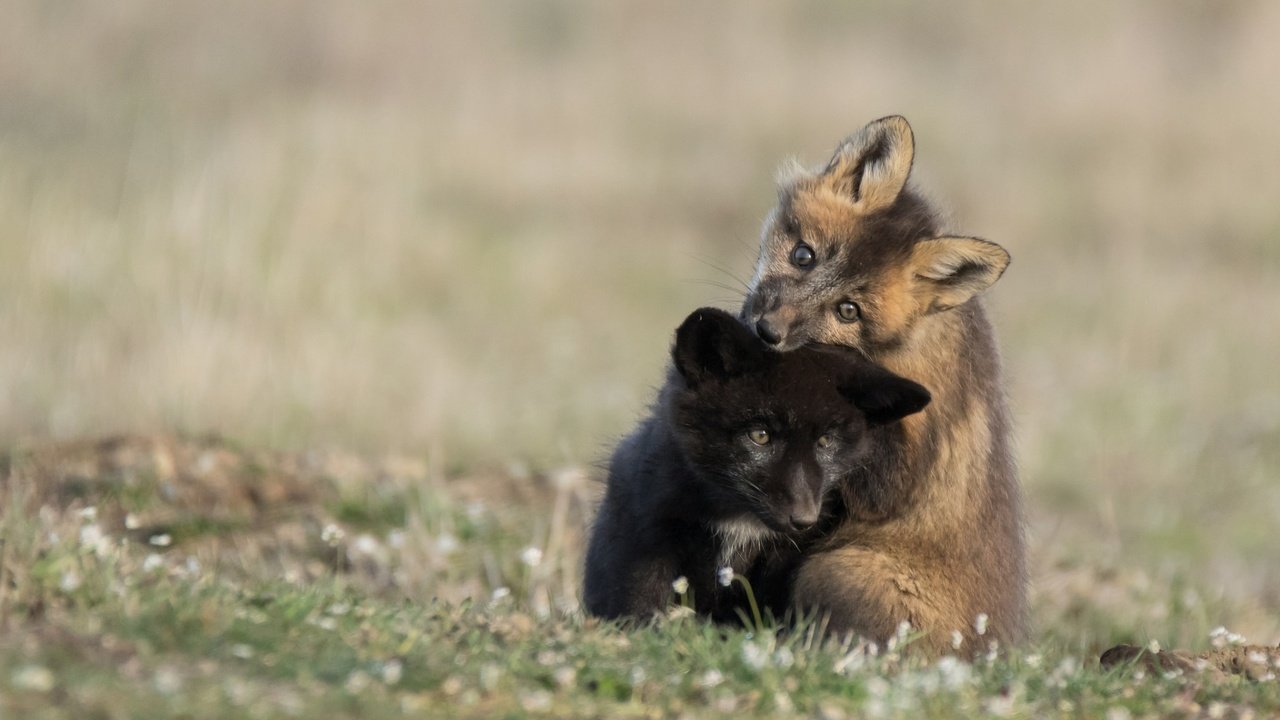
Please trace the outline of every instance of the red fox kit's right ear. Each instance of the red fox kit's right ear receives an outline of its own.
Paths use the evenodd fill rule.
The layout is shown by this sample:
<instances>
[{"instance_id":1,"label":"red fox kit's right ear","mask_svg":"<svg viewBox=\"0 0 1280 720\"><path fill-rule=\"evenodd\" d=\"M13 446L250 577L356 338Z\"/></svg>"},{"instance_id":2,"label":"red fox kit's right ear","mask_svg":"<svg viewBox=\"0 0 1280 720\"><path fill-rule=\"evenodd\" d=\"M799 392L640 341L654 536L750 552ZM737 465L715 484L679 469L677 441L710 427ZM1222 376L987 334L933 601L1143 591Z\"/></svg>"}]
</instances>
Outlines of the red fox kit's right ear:
<instances>
[{"instance_id":1,"label":"red fox kit's right ear","mask_svg":"<svg viewBox=\"0 0 1280 720\"><path fill-rule=\"evenodd\" d=\"M738 319L726 312L715 308L702 308L691 313L677 330L672 356L676 368L691 388L710 378L726 378L743 373L760 360L764 351L763 345Z\"/></svg>"},{"instance_id":2,"label":"red fox kit's right ear","mask_svg":"<svg viewBox=\"0 0 1280 720\"><path fill-rule=\"evenodd\" d=\"M836 194L853 199L856 208L868 214L891 206L904 187L911 169L914 155L914 140L912 130L906 119L900 116L889 116L872 122L843 141L822 173L821 178L831 183Z\"/></svg>"},{"instance_id":3,"label":"red fox kit's right ear","mask_svg":"<svg viewBox=\"0 0 1280 720\"><path fill-rule=\"evenodd\" d=\"M999 245L978 238L960 237L942 237L919 241L912 249L910 270L915 279L917 295L923 307L930 313L957 307L988 288L1000 278L1010 262L1009 253Z\"/></svg>"}]
</instances>

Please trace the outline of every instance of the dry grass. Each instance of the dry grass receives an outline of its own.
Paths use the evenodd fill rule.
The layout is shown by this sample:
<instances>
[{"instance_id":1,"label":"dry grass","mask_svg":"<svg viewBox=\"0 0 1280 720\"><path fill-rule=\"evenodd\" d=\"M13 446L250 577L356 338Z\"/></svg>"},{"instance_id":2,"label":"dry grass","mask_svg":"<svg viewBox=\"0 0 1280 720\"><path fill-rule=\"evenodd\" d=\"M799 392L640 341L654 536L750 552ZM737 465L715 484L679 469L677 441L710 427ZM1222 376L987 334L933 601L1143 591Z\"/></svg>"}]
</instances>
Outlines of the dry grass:
<instances>
[{"instance_id":1,"label":"dry grass","mask_svg":"<svg viewBox=\"0 0 1280 720\"><path fill-rule=\"evenodd\" d=\"M749 272L757 223L772 202L771 171L789 153L819 162L842 135L880 114L903 112L917 129L919 181L952 209L955 229L1004 243L1016 260L991 297L1004 346L1032 515L1040 626L1084 645L1106 632L1137 638L1167 632L1166 588L1183 588L1191 608L1259 640L1280 641L1280 572L1274 553L1280 470L1280 235L1277 115L1280 7L1269 3L1081 3L1065 6L800 3L595 5L577 2L355 5L295 0L209 4L127 1L108 3L4 2L0 16L0 438L67 437L136 430L218 431L258 448L342 447L425 457L433 468L492 468L513 461L541 469L592 462L637 417L660 374L671 329L696 304L736 304L735 279ZM1063 623L1073 613L1108 615L1107 573L1149 584L1151 607L1121 613L1117 625ZM1093 602L1072 606L1074 582L1091 589Z\"/></svg>"}]
</instances>

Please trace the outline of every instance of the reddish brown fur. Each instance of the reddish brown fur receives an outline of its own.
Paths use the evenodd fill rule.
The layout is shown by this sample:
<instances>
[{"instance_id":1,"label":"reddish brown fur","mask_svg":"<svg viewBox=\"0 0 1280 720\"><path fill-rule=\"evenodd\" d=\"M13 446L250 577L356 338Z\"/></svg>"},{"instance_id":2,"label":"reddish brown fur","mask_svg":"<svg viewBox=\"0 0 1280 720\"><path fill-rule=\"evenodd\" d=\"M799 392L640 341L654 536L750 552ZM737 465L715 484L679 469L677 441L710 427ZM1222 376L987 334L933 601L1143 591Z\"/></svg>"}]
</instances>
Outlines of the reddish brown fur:
<instances>
[{"instance_id":1,"label":"reddish brown fur","mask_svg":"<svg viewBox=\"0 0 1280 720\"><path fill-rule=\"evenodd\" d=\"M1008 425L997 348L979 294L997 280L1008 263L1008 254L997 245L979 239L939 235L934 213L906 183L915 146L909 126L901 117L878 120L844 142L823 171L794 174L781 182L779 204L765 224L758 267L742 314L751 326L763 320L778 331L781 350L815 342L856 347L892 371L922 383L935 395L926 411L905 420L909 449L897 477L883 477L884 495L895 501L872 508L854 492L847 492L848 520L800 566L794 586L795 605L828 614L832 628L885 640L903 620L926 633L918 646L936 654L949 648L953 630L960 633L966 651L984 650L992 638L1005 645L1022 639L1025 629L1025 579L1019 489L1008 441ZM798 242L812 247L817 262L802 268L789 260ZM861 314L856 322L843 322L835 311L841 301L857 302ZM979 638L974 619L982 612L990 618L985 636Z\"/></svg>"}]
</instances>

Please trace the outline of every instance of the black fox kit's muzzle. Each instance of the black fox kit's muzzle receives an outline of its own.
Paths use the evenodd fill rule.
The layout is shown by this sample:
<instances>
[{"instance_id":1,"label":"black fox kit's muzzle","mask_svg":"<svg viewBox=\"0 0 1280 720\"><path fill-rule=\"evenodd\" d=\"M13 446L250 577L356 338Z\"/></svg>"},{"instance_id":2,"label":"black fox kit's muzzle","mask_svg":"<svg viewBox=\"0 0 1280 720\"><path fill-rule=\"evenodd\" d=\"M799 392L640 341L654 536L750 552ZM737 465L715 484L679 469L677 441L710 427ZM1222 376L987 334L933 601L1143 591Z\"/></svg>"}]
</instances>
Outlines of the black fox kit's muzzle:
<instances>
[{"instance_id":1,"label":"black fox kit's muzzle","mask_svg":"<svg viewBox=\"0 0 1280 720\"><path fill-rule=\"evenodd\" d=\"M809 492L804 492L793 500L788 521L792 529L798 531L807 529L817 522L820 512L820 499Z\"/></svg>"},{"instance_id":2,"label":"black fox kit's muzzle","mask_svg":"<svg viewBox=\"0 0 1280 720\"><path fill-rule=\"evenodd\" d=\"M801 470L791 477L788 485L786 501L776 510L780 520L793 531L805 530L815 524L820 516L822 500L822 476Z\"/></svg>"}]
</instances>

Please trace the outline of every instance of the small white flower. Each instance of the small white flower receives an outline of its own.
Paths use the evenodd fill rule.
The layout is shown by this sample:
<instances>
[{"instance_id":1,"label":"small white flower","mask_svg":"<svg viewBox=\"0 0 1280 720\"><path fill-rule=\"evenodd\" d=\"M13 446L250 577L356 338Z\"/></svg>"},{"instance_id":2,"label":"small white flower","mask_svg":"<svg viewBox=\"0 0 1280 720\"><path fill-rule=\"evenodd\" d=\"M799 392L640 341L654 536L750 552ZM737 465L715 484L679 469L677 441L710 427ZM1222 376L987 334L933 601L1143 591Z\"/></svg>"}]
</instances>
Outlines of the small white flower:
<instances>
[{"instance_id":1,"label":"small white flower","mask_svg":"<svg viewBox=\"0 0 1280 720\"><path fill-rule=\"evenodd\" d=\"M322 530L321 537L322 541L332 547L336 547L342 542L345 537L345 531L334 523L328 523Z\"/></svg>"},{"instance_id":2,"label":"small white flower","mask_svg":"<svg viewBox=\"0 0 1280 720\"><path fill-rule=\"evenodd\" d=\"M903 620L897 626L895 635L900 643L906 640L912 629L911 623L907 620Z\"/></svg>"},{"instance_id":3,"label":"small white flower","mask_svg":"<svg viewBox=\"0 0 1280 720\"><path fill-rule=\"evenodd\" d=\"M348 603L340 602L329 605L326 611L329 615L338 616L342 616L348 614L351 609L351 605Z\"/></svg>"},{"instance_id":4,"label":"small white flower","mask_svg":"<svg viewBox=\"0 0 1280 720\"><path fill-rule=\"evenodd\" d=\"M958 630L951 630L951 645L954 650L959 650L963 644L963 634Z\"/></svg>"},{"instance_id":5,"label":"small white flower","mask_svg":"<svg viewBox=\"0 0 1280 720\"><path fill-rule=\"evenodd\" d=\"M248 659L253 657L253 649L248 645L241 643L239 643L232 646L231 650L231 654L236 657L242 659Z\"/></svg>"},{"instance_id":6,"label":"small white flower","mask_svg":"<svg viewBox=\"0 0 1280 720\"><path fill-rule=\"evenodd\" d=\"M164 559L158 554L154 553L150 553L145 559L142 566L143 572L152 572L158 569L164 565Z\"/></svg>"},{"instance_id":7,"label":"small white flower","mask_svg":"<svg viewBox=\"0 0 1280 720\"><path fill-rule=\"evenodd\" d=\"M985 635L988 627L989 617L986 613L979 613L976 617L974 623L975 632L980 636Z\"/></svg>"},{"instance_id":8,"label":"small white flower","mask_svg":"<svg viewBox=\"0 0 1280 720\"><path fill-rule=\"evenodd\" d=\"M523 564L531 568L536 568L541 564L543 556L542 550L536 547L530 546L523 549L520 555L520 559Z\"/></svg>"},{"instance_id":9,"label":"small white flower","mask_svg":"<svg viewBox=\"0 0 1280 720\"><path fill-rule=\"evenodd\" d=\"M698 685L703 688L714 688L724 682L724 676L718 669L710 669L704 673L698 681Z\"/></svg>"},{"instance_id":10,"label":"small white flower","mask_svg":"<svg viewBox=\"0 0 1280 720\"><path fill-rule=\"evenodd\" d=\"M984 701L983 705L985 709L991 716L999 718L1011 717L1013 713L1014 699L1012 696L1002 696L998 695Z\"/></svg>"},{"instance_id":11,"label":"small white flower","mask_svg":"<svg viewBox=\"0 0 1280 720\"><path fill-rule=\"evenodd\" d=\"M458 549L459 543L455 536L446 532L438 536L435 541L435 549L440 555L449 556Z\"/></svg>"},{"instance_id":12,"label":"small white flower","mask_svg":"<svg viewBox=\"0 0 1280 720\"><path fill-rule=\"evenodd\" d=\"M53 689L55 682L55 676L50 670L42 666L34 665L27 665L16 670L11 677L11 681L14 686L20 689L38 692L47 692Z\"/></svg>"},{"instance_id":13,"label":"small white flower","mask_svg":"<svg viewBox=\"0 0 1280 720\"><path fill-rule=\"evenodd\" d=\"M794 664L794 653L789 647L783 646L776 651L774 655L774 664L781 669L785 670L791 668Z\"/></svg>"},{"instance_id":14,"label":"small white flower","mask_svg":"<svg viewBox=\"0 0 1280 720\"><path fill-rule=\"evenodd\" d=\"M767 661L767 653L760 646L753 642L748 641L743 644L741 652L742 658L744 663L753 670L758 671L762 669Z\"/></svg>"},{"instance_id":15,"label":"small white flower","mask_svg":"<svg viewBox=\"0 0 1280 720\"><path fill-rule=\"evenodd\" d=\"M553 674L553 679L557 686L561 688L568 688L573 686L576 680L576 672L574 668L570 667L559 667Z\"/></svg>"},{"instance_id":16,"label":"small white flower","mask_svg":"<svg viewBox=\"0 0 1280 720\"><path fill-rule=\"evenodd\" d=\"M380 543L371 534L363 533L356 537L352 545L352 550L359 555L372 556L378 553L380 549Z\"/></svg>"},{"instance_id":17,"label":"small white flower","mask_svg":"<svg viewBox=\"0 0 1280 720\"><path fill-rule=\"evenodd\" d=\"M127 513L124 519L124 524L127 530L135 530L139 528L141 524L137 516L133 513Z\"/></svg>"},{"instance_id":18,"label":"small white flower","mask_svg":"<svg viewBox=\"0 0 1280 720\"><path fill-rule=\"evenodd\" d=\"M1151 639L1147 645L1147 651L1153 654L1159 653L1161 649L1160 643L1155 639Z\"/></svg>"},{"instance_id":19,"label":"small white flower","mask_svg":"<svg viewBox=\"0 0 1280 720\"><path fill-rule=\"evenodd\" d=\"M395 685L402 679L403 671L403 665L401 661L397 659L393 659L383 663L381 675L383 682L388 685Z\"/></svg>"},{"instance_id":20,"label":"small white flower","mask_svg":"<svg viewBox=\"0 0 1280 720\"><path fill-rule=\"evenodd\" d=\"M106 538L97 524L87 524L80 529L79 534L79 540L81 545L88 547L96 546Z\"/></svg>"},{"instance_id":21,"label":"small white flower","mask_svg":"<svg viewBox=\"0 0 1280 720\"><path fill-rule=\"evenodd\" d=\"M689 586L689 582L685 576L678 576L672 583L672 588L677 595L683 596L688 592Z\"/></svg>"},{"instance_id":22,"label":"small white flower","mask_svg":"<svg viewBox=\"0 0 1280 720\"><path fill-rule=\"evenodd\" d=\"M405 539L405 535L404 531L396 529L389 532L387 538L387 544L394 549L399 549L403 547Z\"/></svg>"},{"instance_id":23,"label":"small white flower","mask_svg":"<svg viewBox=\"0 0 1280 720\"><path fill-rule=\"evenodd\" d=\"M510 589L504 585L493 590L491 594L491 602L497 602L509 597L511 593Z\"/></svg>"},{"instance_id":24,"label":"small white flower","mask_svg":"<svg viewBox=\"0 0 1280 720\"><path fill-rule=\"evenodd\" d=\"M1210 632L1211 643L1214 647L1220 649L1228 645L1243 645L1246 641L1242 635L1229 631L1224 626L1219 626Z\"/></svg>"},{"instance_id":25,"label":"small white flower","mask_svg":"<svg viewBox=\"0 0 1280 720\"><path fill-rule=\"evenodd\" d=\"M97 518L97 508L94 506L89 506L78 511L78 515L81 520L85 522L94 522Z\"/></svg>"},{"instance_id":26,"label":"small white flower","mask_svg":"<svg viewBox=\"0 0 1280 720\"><path fill-rule=\"evenodd\" d=\"M487 691L493 689L498 683L502 676L502 671L499 666L492 664L486 664L480 669L479 676L479 681L481 688Z\"/></svg>"},{"instance_id":27,"label":"small white flower","mask_svg":"<svg viewBox=\"0 0 1280 720\"><path fill-rule=\"evenodd\" d=\"M344 688L348 693L357 694L361 692L369 686L371 680L368 674L361 670L356 670L349 675L344 684Z\"/></svg>"},{"instance_id":28,"label":"small white flower","mask_svg":"<svg viewBox=\"0 0 1280 720\"><path fill-rule=\"evenodd\" d=\"M732 567L726 566L718 569L717 574L717 581L720 586L725 587L729 587L733 581L734 575L734 571Z\"/></svg>"},{"instance_id":29,"label":"small white flower","mask_svg":"<svg viewBox=\"0 0 1280 720\"><path fill-rule=\"evenodd\" d=\"M950 690L955 691L967 683L972 675L971 666L952 656L945 656L939 660L936 667L943 684Z\"/></svg>"},{"instance_id":30,"label":"small white flower","mask_svg":"<svg viewBox=\"0 0 1280 720\"><path fill-rule=\"evenodd\" d=\"M69 593L74 591L80 587L82 583L81 578L75 570L67 570L62 574L59 585L60 589L64 592Z\"/></svg>"},{"instance_id":31,"label":"small white flower","mask_svg":"<svg viewBox=\"0 0 1280 720\"><path fill-rule=\"evenodd\" d=\"M169 547L172 543L172 536L166 533L162 533L160 534L152 535L149 539L149 544L159 547Z\"/></svg>"},{"instance_id":32,"label":"small white flower","mask_svg":"<svg viewBox=\"0 0 1280 720\"><path fill-rule=\"evenodd\" d=\"M531 691L522 693L519 696L521 707L528 712L533 713L540 713L550 709L553 701L553 696L549 691L541 689Z\"/></svg>"},{"instance_id":33,"label":"small white flower","mask_svg":"<svg viewBox=\"0 0 1280 720\"><path fill-rule=\"evenodd\" d=\"M1106 720L1131 720L1131 714L1129 710L1122 706L1115 706L1107 710L1105 717Z\"/></svg>"},{"instance_id":34,"label":"small white flower","mask_svg":"<svg viewBox=\"0 0 1280 720\"><path fill-rule=\"evenodd\" d=\"M182 678L176 671L171 668L159 668L154 675L154 685L158 692L165 695L174 695L182 689Z\"/></svg>"}]
</instances>

